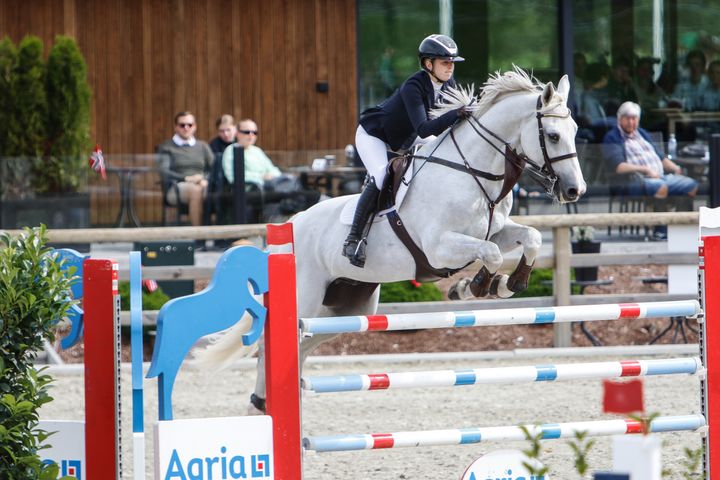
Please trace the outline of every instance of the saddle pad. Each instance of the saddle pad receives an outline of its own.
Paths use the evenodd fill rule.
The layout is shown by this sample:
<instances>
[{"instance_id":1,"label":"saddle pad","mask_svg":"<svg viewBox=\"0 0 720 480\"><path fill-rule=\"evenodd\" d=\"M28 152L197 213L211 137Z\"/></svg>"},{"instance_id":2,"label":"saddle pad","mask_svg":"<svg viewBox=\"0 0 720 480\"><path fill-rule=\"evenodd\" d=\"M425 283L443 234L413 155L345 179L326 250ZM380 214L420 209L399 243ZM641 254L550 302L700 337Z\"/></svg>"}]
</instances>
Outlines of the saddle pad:
<instances>
[{"instance_id":1,"label":"saddle pad","mask_svg":"<svg viewBox=\"0 0 720 480\"><path fill-rule=\"evenodd\" d=\"M355 195L346 202L341 212L339 219L342 225L352 225L354 215L359 197L359 195ZM397 194L396 195L396 202L394 208L396 210L400 208L408 189L408 186L406 182L412 175L412 168L406 172ZM378 213L374 218L373 223L376 223L385 220L385 214L386 210L385 210Z\"/></svg>"}]
</instances>

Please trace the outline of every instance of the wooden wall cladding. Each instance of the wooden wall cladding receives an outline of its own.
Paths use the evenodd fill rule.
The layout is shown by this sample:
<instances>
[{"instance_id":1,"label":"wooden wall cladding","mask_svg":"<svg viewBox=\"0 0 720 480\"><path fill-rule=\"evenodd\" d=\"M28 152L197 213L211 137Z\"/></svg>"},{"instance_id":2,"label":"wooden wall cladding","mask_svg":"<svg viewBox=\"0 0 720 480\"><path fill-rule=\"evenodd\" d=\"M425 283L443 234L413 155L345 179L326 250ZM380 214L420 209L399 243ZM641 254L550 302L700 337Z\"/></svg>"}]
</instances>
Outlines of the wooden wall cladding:
<instances>
[{"instance_id":1,"label":"wooden wall cladding","mask_svg":"<svg viewBox=\"0 0 720 480\"><path fill-rule=\"evenodd\" d=\"M44 40L47 52L57 34L70 35L76 39L87 61L89 79L93 93L92 112L92 137L107 154L144 154L153 152L156 145L173 135L173 116L179 111L189 110L196 114L199 138L207 140L215 136L215 119L225 112L239 118L251 117L257 122L260 130L258 145L267 150L288 152L342 148L353 141L357 117L356 0L3 0L0 4L0 37L8 36L16 42L29 33ZM277 162L283 166L297 155L283 155ZM318 92L316 85L327 83L327 93Z\"/></svg>"}]
</instances>

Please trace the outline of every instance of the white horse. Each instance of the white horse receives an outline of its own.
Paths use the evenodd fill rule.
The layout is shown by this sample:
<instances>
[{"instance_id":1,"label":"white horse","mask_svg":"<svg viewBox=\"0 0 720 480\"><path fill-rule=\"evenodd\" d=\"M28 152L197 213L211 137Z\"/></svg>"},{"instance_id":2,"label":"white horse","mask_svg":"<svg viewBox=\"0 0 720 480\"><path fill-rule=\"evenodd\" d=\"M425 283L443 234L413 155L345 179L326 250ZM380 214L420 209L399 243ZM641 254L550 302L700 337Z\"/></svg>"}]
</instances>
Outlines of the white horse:
<instances>
[{"instance_id":1,"label":"white horse","mask_svg":"<svg viewBox=\"0 0 720 480\"><path fill-rule=\"evenodd\" d=\"M412 180L402 203L397 209L411 238L424 253L431 266L456 270L478 261L482 267L475 279L464 278L454 286L453 295L460 298L492 294L505 298L525 287L530 270L541 245L541 236L537 230L517 224L508 218L512 205L512 193L498 200L502 188L507 156L516 165L526 160L536 175L544 177L548 188L560 202L576 201L587 189L578 163L574 141L577 128L567 107L569 84L567 76L562 77L556 90L552 83L540 84L521 69L493 76L486 82L477 103L470 92L453 91L435 114L466 104L473 112L472 118L458 123L418 151L411 172ZM352 266L340 252L349 227L339 220L346 205L358 196L354 195L335 198L317 204L293 218L297 272L297 303L299 317L314 317L374 314L378 305L379 287L354 290L350 286L332 299L325 292L335 280L343 278L370 284L416 279L416 262L406 246L400 241L387 221L376 221L369 232L366 263L363 269ZM202 355L207 362L227 362L239 349L239 336L250 323L244 320L224 335ZM264 357L261 344L255 391L249 411L255 413L264 407L265 389ZM504 253L522 247L523 259L513 275L495 275L502 263ZM302 340L300 348L301 362L321 343L333 335L315 335ZM491 204L497 200L493 214L489 213Z\"/></svg>"}]
</instances>

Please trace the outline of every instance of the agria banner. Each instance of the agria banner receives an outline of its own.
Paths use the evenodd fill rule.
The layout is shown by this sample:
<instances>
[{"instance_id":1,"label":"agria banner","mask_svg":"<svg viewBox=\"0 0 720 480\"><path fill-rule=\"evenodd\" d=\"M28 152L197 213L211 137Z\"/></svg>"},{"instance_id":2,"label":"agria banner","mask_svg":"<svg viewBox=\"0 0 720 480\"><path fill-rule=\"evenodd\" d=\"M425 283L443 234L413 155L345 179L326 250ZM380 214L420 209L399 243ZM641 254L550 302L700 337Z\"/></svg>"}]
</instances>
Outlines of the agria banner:
<instances>
[{"instance_id":1,"label":"agria banner","mask_svg":"<svg viewBox=\"0 0 720 480\"><path fill-rule=\"evenodd\" d=\"M181 480L210 479L219 480L260 478L265 479L273 479L272 420L270 416L249 416L160 421L155 425L155 478L165 480Z\"/></svg>"},{"instance_id":2,"label":"agria banner","mask_svg":"<svg viewBox=\"0 0 720 480\"><path fill-rule=\"evenodd\" d=\"M85 423L81 421L56 421L40 420L38 428L53 433L42 443L50 448L43 448L39 453L45 463L56 463L59 468L59 478L66 477L86 480L85 467Z\"/></svg>"}]
</instances>

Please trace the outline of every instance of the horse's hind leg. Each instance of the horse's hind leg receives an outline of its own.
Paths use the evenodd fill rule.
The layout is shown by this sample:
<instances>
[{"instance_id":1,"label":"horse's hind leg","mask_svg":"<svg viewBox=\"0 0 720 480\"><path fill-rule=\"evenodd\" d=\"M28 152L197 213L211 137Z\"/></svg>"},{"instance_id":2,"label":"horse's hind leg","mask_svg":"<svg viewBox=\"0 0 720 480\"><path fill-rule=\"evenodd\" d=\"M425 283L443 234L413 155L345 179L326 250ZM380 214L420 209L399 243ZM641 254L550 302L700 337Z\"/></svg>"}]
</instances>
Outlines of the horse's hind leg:
<instances>
[{"instance_id":1,"label":"horse's hind leg","mask_svg":"<svg viewBox=\"0 0 720 480\"><path fill-rule=\"evenodd\" d=\"M259 341L256 383L254 392L251 396L251 402L247 409L248 415L260 415L265 414L266 385L264 335ZM315 309L316 316L370 315L376 313L379 296L379 287L366 300L350 308L337 307L331 310L325 308ZM337 336L333 334L317 334L302 338L299 347L300 376L301 376L304 363L308 356L322 343ZM321 297L319 292L324 293L321 289L311 295L309 292L303 297L304 301L316 301L320 305ZM302 305L297 311L308 311Z\"/></svg>"},{"instance_id":2,"label":"horse's hind leg","mask_svg":"<svg viewBox=\"0 0 720 480\"><path fill-rule=\"evenodd\" d=\"M248 415L264 415L266 411L266 387L265 364L265 358L264 337L259 340L260 344L258 354L256 383L254 392L251 396L251 400L247 410ZM317 348L322 343L336 336L337 335L312 335L314 336L302 338L299 348L300 376L302 373L303 365L309 354Z\"/></svg>"}]
</instances>

